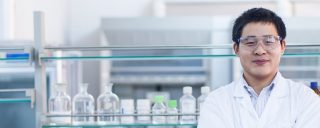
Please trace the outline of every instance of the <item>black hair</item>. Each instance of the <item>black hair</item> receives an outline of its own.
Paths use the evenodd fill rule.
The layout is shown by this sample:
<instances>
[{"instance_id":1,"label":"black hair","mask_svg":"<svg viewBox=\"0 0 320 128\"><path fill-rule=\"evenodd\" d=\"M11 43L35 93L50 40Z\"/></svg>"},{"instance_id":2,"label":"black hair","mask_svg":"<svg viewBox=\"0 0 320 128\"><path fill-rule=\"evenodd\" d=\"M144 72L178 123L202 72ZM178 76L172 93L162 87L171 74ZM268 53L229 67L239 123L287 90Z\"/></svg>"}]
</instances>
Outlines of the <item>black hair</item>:
<instances>
[{"instance_id":1,"label":"black hair","mask_svg":"<svg viewBox=\"0 0 320 128\"><path fill-rule=\"evenodd\" d=\"M232 39L235 43L239 44L239 43L238 39L241 37L244 26L248 24L248 23L257 22L261 22L270 23L274 24L279 35L282 39L281 42L286 36L286 28L284 23L281 18L277 14L270 10L263 8L253 8L244 12L235 20L232 32Z\"/></svg>"}]
</instances>

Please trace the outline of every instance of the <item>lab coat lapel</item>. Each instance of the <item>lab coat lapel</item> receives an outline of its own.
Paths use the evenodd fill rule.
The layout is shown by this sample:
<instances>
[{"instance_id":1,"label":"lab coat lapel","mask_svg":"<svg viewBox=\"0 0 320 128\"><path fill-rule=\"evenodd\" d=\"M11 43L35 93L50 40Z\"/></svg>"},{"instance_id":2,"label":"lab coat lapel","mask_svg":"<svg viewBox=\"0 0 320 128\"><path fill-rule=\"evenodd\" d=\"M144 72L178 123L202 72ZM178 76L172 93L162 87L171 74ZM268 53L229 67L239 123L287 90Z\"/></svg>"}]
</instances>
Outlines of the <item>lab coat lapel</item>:
<instances>
[{"instance_id":1,"label":"lab coat lapel","mask_svg":"<svg viewBox=\"0 0 320 128\"><path fill-rule=\"evenodd\" d=\"M235 83L235 87L234 98L235 102L239 105L236 106L239 107L234 109L238 111L234 112L240 115L235 115L239 118L236 119L240 119L236 122L241 123L237 126L243 126L243 128L255 127L257 122L258 122L258 116L253 106L249 95L243 87L242 83L239 79L239 81Z\"/></svg>"},{"instance_id":2,"label":"lab coat lapel","mask_svg":"<svg viewBox=\"0 0 320 128\"><path fill-rule=\"evenodd\" d=\"M281 75L275 84L273 89L268 100L265 108L260 118L259 123L259 127L268 126L268 124L272 123L272 120L279 119L277 116L279 116L280 113L283 113L281 108L282 104L286 101L285 98L289 93L287 87L286 79L284 79Z\"/></svg>"}]
</instances>

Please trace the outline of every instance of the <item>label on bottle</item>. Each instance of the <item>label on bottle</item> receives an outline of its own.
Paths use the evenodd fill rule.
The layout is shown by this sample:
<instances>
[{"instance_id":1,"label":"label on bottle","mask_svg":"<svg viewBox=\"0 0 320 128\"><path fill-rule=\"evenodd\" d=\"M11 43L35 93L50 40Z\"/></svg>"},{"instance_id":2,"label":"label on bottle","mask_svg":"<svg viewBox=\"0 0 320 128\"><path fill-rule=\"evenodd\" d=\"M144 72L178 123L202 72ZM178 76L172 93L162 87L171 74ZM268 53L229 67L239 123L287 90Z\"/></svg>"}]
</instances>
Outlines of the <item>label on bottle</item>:
<instances>
[{"instance_id":1,"label":"label on bottle","mask_svg":"<svg viewBox=\"0 0 320 128\"><path fill-rule=\"evenodd\" d=\"M184 114L192 114L196 112L196 105L195 101L191 100L184 100L186 101L182 101L181 106L181 113ZM195 118L196 120L195 116L181 116L180 123L185 124L191 124L195 123Z\"/></svg>"},{"instance_id":2,"label":"label on bottle","mask_svg":"<svg viewBox=\"0 0 320 128\"><path fill-rule=\"evenodd\" d=\"M179 118L177 117L179 116L167 116L167 123L171 124L175 124L178 123ZM178 112L175 108L175 110L168 110L167 113L170 114L178 114Z\"/></svg>"},{"instance_id":3,"label":"label on bottle","mask_svg":"<svg viewBox=\"0 0 320 128\"><path fill-rule=\"evenodd\" d=\"M150 116L138 116L137 119L138 123L149 123L151 119L150 120ZM150 110L148 109L138 109L137 112L139 114L150 114Z\"/></svg>"},{"instance_id":4,"label":"label on bottle","mask_svg":"<svg viewBox=\"0 0 320 128\"><path fill-rule=\"evenodd\" d=\"M181 113L195 113L195 108L196 110L195 103L195 102L191 100L189 101L183 101L181 105L182 105L181 108Z\"/></svg>"}]
</instances>

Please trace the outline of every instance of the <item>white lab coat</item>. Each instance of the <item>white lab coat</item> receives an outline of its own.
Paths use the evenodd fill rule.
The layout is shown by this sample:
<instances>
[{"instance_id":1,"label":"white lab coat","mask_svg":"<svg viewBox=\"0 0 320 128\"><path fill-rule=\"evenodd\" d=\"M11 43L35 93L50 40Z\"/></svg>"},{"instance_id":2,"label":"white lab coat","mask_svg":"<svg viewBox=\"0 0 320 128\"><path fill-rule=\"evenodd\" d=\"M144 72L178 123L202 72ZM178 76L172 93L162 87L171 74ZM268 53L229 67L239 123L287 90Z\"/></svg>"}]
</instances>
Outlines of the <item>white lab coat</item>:
<instances>
[{"instance_id":1,"label":"white lab coat","mask_svg":"<svg viewBox=\"0 0 320 128\"><path fill-rule=\"evenodd\" d=\"M320 98L312 90L300 83L297 83L284 78L280 75L279 81L277 83L274 87L267 102L264 110L260 118L252 105L250 97L241 84L240 80L234 82L218 89L210 93L201 109L199 122L198 123L198 128L320 128Z\"/></svg>"}]
</instances>

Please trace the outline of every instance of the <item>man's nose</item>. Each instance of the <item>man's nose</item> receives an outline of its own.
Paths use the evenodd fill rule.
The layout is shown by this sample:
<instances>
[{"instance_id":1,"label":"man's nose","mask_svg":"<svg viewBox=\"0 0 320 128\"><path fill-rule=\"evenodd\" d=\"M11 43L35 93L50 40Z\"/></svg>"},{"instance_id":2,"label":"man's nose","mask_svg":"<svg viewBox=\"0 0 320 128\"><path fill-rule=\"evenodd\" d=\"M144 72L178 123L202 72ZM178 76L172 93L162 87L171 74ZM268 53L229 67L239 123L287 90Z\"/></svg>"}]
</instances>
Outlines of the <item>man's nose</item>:
<instances>
[{"instance_id":1,"label":"man's nose","mask_svg":"<svg viewBox=\"0 0 320 128\"><path fill-rule=\"evenodd\" d=\"M265 50L264 42L262 40L258 40L255 48L254 51L255 54L261 55L266 53L266 48Z\"/></svg>"}]
</instances>

